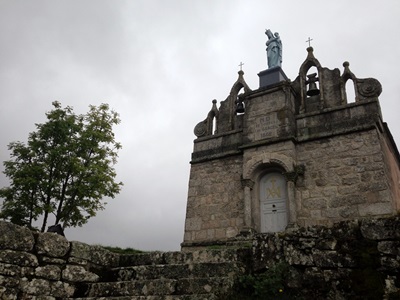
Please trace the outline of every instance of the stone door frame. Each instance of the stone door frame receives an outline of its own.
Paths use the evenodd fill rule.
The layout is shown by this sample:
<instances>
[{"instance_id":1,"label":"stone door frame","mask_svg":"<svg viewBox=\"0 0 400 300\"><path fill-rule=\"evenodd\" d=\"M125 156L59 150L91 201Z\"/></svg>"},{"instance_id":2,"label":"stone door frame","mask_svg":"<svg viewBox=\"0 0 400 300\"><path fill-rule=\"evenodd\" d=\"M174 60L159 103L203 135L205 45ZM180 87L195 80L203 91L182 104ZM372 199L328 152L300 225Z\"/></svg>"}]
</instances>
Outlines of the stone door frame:
<instances>
[{"instance_id":1,"label":"stone door frame","mask_svg":"<svg viewBox=\"0 0 400 300\"><path fill-rule=\"evenodd\" d=\"M259 183L262 176L270 172L277 171L283 174L286 173L294 172L294 160L285 155L277 153L261 153L252 157L251 159L244 163L242 186L244 190L244 229L245 231L249 230L257 232L261 232L260 202ZM297 210L295 196L295 184L293 181L287 180L287 201L288 223L288 227L294 226L297 222Z\"/></svg>"}]
</instances>

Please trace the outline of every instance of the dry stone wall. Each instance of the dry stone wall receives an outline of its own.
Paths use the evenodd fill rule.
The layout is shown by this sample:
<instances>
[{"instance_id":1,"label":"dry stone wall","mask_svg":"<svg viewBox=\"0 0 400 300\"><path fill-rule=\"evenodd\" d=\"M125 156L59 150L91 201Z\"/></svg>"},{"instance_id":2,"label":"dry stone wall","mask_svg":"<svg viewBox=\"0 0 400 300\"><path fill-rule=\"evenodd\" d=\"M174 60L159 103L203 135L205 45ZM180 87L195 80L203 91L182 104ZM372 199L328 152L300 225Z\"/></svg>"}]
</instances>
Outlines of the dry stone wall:
<instances>
[{"instance_id":1,"label":"dry stone wall","mask_svg":"<svg viewBox=\"0 0 400 300\"><path fill-rule=\"evenodd\" d=\"M145 299L181 299L194 300L251 299L251 290L245 290L242 285L244 276L256 276L272 269L279 264L287 267L278 280L282 299L308 299L311 294L313 299L400 299L400 216L387 218L344 221L336 224L332 227L317 226L292 228L283 233L257 234L246 238L236 237L220 244L218 248L180 252L153 252L131 255L117 255L97 246L91 246L78 242L68 242L65 238L53 233L34 233L25 228L5 222L0 222L0 299L48 300L69 299L118 299L122 300ZM271 285L269 289L279 288Z\"/></svg>"},{"instance_id":2,"label":"dry stone wall","mask_svg":"<svg viewBox=\"0 0 400 300\"><path fill-rule=\"evenodd\" d=\"M78 242L69 242L63 237L54 233L35 233L24 227L17 226L11 223L0 221L0 299L60 299L72 297L77 291L82 283L97 282L103 269L117 266L119 262L119 256L98 246L91 246Z\"/></svg>"},{"instance_id":3,"label":"dry stone wall","mask_svg":"<svg viewBox=\"0 0 400 300\"><path fill-rule=\"evenodd\" d=\"M284 233L268 234L259 234L254 237L252 252L253 273L259 273L269 269L280 262L285 264L289 267L283 278L284 286L283 299L312 299L330 299L400 299L400 217L391 217L389 218L356 220L337 223L331 228L320 226L293 229Z\"/></svg>"}]
</instances>

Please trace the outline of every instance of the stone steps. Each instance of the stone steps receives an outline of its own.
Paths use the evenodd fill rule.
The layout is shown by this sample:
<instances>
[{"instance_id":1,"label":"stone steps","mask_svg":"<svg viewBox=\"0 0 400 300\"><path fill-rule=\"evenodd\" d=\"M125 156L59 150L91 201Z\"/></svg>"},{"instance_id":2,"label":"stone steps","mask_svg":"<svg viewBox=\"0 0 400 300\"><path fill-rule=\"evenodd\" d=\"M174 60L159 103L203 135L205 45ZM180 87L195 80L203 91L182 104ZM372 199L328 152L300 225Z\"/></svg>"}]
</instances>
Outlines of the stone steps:
<instances>
[{"instance_id":1,"label":"stone steps","mask_svg":"<svg viewBox=\"0 0 400 300\"><path fill-rule=\"evenodd\" d=\"M217 300L217 295L228 291L232 286L237 275L246 271L238 256L243 255L236 249L216 249L214 250L201 250L189 252L153 252L124 255L120 255L118 266L99 274L99 282L81 283L74 297L69 299L82 300L106 299L113 300L133 300L137 299L158 300Z\"/></svg>"},{"instance_id":2,"label":"stone steps","mask_svg":"<svg viewBox=\"0 0 400 300\"><path fill-rule=\"evenodd\" d=\"M161 295L153 296L132 296L110 297L102 297L82 298L70 298L65 300L217 300L218 298L216 295L209 293L206 294L188 295L173 295L159 296Z\"/></svg>"},{"instance_id":3,"label":"stone steps","mask_svg":"<svg viewBox=\"0 0 400 300\"><path fill-rule=\"evenodd\" d=\"M233 284L233 279L229 277L213 277L211 278L192 278L170 279L137 280L131 281L106 282L92 283L88 284L88 288L85 299L106 297L108 300L111 297L123 297L132 296L138 297L161 296L165 297L174 296L178 296L174 299L186 299L178 297L188 297L188 295L196 295L214 294L226 292Z\"/></svg>"},{"instance_id":4,"label":"stone steps","mask_svg":"<svg viewBox=\"0 0 400 300\"><path fill-rule=\"evenodd\" d=\"M209 263L213 262L217 263L219 262L234 261L238 260L238 249L215 249L213 250L201 250L189 252L154 252L142 253L126 255L121 255L119 263L120 267L134 266L145 265L156 265L179 264L183 264L207 262Z\"/></svg>"},{"instance_id":5,"label":"stone steps","mask_svg":"<svg viewBox=\"0 0 400 300\"><path fill-rule=\"evenodd\" d=\"M238 264L231 262L212 262L210 263L178 264L158 265L144 265L128 267L116 268L112 270L109 278L115 278L119 281L146 280L157 279L195 278L198 277L228 277L243 271L243 268Z\"/></svg>"}]
</instances>

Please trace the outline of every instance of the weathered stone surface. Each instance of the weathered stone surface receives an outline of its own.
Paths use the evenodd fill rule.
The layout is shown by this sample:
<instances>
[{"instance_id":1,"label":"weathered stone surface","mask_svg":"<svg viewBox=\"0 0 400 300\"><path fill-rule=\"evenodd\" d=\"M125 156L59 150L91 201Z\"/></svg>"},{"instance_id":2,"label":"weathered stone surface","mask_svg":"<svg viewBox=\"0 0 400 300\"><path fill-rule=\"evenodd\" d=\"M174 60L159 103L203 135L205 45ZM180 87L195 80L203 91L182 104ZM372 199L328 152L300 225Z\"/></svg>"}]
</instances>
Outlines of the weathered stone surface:
<instances>
[{"instance_id":1,"label":"weathered stone surface","mask_svg":"<svg viewBox=\"0 0 400 300\"><path fill-rule=\"evenodd\" d=\"M0 262L16 265L21 266L34 267L38 266L38 261L35 255L28 253L20 251L6 250L2 251L0 251Z\"/></svg>"},{"instance_id":2,"label":"weathered stone surface","mask_svg":"<svg viewBox=\"0 0 400 300\"><path fill-rule=\"evenodd\" d=\"M74 286L69 283L67 283L59 281L54 281L56 282L51 282L51 296L53 296L57 298L58 299L62 298L63 299L73 296L76 289Z\"/></svg>"},{"instance_id":3,"label":"weathered stone surface","mask_svg":"<svg viewBox=\"0 0 400 300\"><path fill-rule=\"evenodd\" d=\"M80 258L73 257L69 257L68 259L68 263L76 265L81 265L86 266L88 263L88 261L84 259Z\"/></svg>"},{"instance_id":4,"label":"weathered stone surface","mask_svg":"<svg viewBox=\"0 0 400 300\"><path fill-rule=\"evenodd\" d=\"M89 261L96 264L101 265L117 266L119 263L119 255L111 252L99 246L90 246L84 243L73 241L75 242L71 242L71 253L70 255L76 259L80 259Z\"/></svg>"},{"instance_id":5,"label":"weathered stone surface","mask_svg":"<svg viewBox=\"0 0 400 300\"><path fill-rule=\"evenodd\" d=\"M70 256L72 257L79 258L85 260L90 260L90 258L91 246L87 244L80 242L76 241L72 241L71 244L71 249Z\"/></svg>"},{"instance_id":6,"label":"weathered stone surface","mask_svg":"<svg viewBox=\"0 0 400 300\"><path fill-rule=\"evenodd\" d=\"M65 265L65 261L70 261L72 251L67 253L63 259L54 258L51 265L39 259L40 266L29 267L36 262L31 253L11 250L0 250L0 257L9 262L19 261L14 257L25 257L23 266L0 261L0 299L43 299L47 300L66 299L118 299L124 300L133 299L214 299L220 293L227 294L237 278L246 271L252 270L258 273L272 268L278 264L287 265L287 271L282 275L287 292L297 297L306 299L312 294L314 299L355 299L359 296L363 299L372 294L374 299L382 299L384 294L393 298L398 291L400 260L399 250L400 238L397 233L400 223L399 216L386 219L354 221L336 223L332 228L317 226L306 228L294 227L286 233L258 234L253 238L240 240L252 248L234 249L225 248L229 243L220 246L226 249L202 250L183 252L153 252L121 256L121 260L107 259L101 258L99 247L75 242L75 254L82 257L73 257L84 264L79 265L69 264ZM88 259L106 263L102 265L95 264ZM98 258L91 258L91 253L98 253ZM369 278L372 282L362 280L359 278ZM87 295L86 290L89 294L90 298L79 298Z\"/></svg>"},{"instance_id":7,"label":"weathered stone surface","mask_svg":"<svg viewBox=\"0 0 400 300\"><path fill-rule=\"evenodd\" d=\"M314 265L313 257L311 253L307 253L307 251L301 251L296 247L294 247L291 243L284 248L284 253L286 261L291 265L296 265L309 266Z\"/></svg>"},{"instance_id":8,"label":"weathered stone surface","mask_svg":"<svg viewBox=\"0 0 400 300\"><path fill-rule=\"evenodd\" d=\"M379 242L377 247L378 251L379 251L385 254L388 254L396 256L400 256L400 241L383 241Z\"/></svg>"},{"instance_id":9,"label":"weathered stone surface","mask_svg":"<svg viewBox=\"0 0 400 300\"><path fill-rule=\"evenodd\" d=\"M31 280L29 280L26 278L22 278L21 283L21 291L29 295L42 296L51 296L51 286L50 281L43 279L37 279L35 278Z\"/></svg>"},{"instance_id":10,"label":"weathered stone surface","mask_svg":"<svg viewBox=\"0 0 400 300\"><path fill-rule=\"evenodd\" d=\"M235 157L227 157L220 161L216 161L210 164L197 164L192 166L192 173L189 184L189 194L187 212L187 217L185 225L185 240L188 244L194 241L217 240L226 239L235 236L239 233L239 229L243 224L243 191L240 174L242 166L242 160Z\"/></svg>"},{"instance_id":11,"label":"weathered stone surface","mask_svg":"<svg viewBox=\"0 0 400 300\"><path fill-rule=\"evenodd\" d=\"M51 296L39 296L23 294L22 296L24 300L58 300L55 297Z\"/></svg>"},{"instance_id":12,"label":"weathered stone surface","mask_svg":"<svg viewBox=\"0 0 400 300\"><path fill-rule=\"evenodd\" d=\"M361 232L364 237L369 239L376 240L395 239L400 237L400 233L398 225L400 218L397 217L395 218L370 219L363 220L361 226Z\"/></svg>"},{"instance_id":13,"label":"weathered stone surface","mask_svg":"<svg viewBox=\"0 0 400 300\"><path fill-rule=\"evenodd\" d=\"M65 259L50 257L45 256L41 256L40 259L44 264L57 264L61 265L66 264L67 260Z\"/></svg>"},{"instance_id":14,"label":"weathered stone surface","mask_svg":"<svg viewBox=\"0 0 400 300\"><path fill-rule=\"evenodd\" d=\"M11 277L0 275L0 287L17 287L19 285L19 281L18 277Z\"/></svg>"},{"instance_id":15,"label":"weathered stone surface","mask_svg":"<svg viewBox=\"0 0 400 300\"><path fill-rule=\"evenodd\" d=\"M17 289L9 288L2 286L0 286L0 295L1 299L11 300L15 300L17 299L18 291Z\"/></svg>"},{"instance_id":16,"label":"weathered stone surface","mask_svg":"<svg viewBox=\"0 0 400 300\"><path fill-rule=\"evenodd\" d=\"M108 300L113 297L129 295L134 296L144 295L142 296L182 295L203 294L216 292L223 293L228 291L233 285L233 280L229 278L198 278L194 279L190 278L184 278L180 279L158 279L150 281L140 280L136 281L116 282L104 282L92 284L89 293L89 297L107 297Z\"/></svg>"},{"instance_id":17,"label":"weathered stone surface","mask_svg":"<svg viewBox=\"0 0 400 300\"><path fill-rule=\"evenodd\" d=\"M35 274L37 277L52 280L60 280L61 276L61 270L59 266L53 265L44 265L46 266L41 266L36 268L35 270Z\"/></svg>"},{"instance_id":18,"label":"weathered stone surface","mask_svg":"<svg viewBox=\"0 0 400 300\"><path fill-rule=\"evenodd\" d=\"M99 280L99 276L96 274L88 271L82 266L71 265L67 265L63 271L62 272L62 276L63 280L65 280L69 282L95 282Z\"/></svg>"},{"instance_id":19,"label":"weathered stone surface","mask_svg":"<svg viewBox=\"0 0 400 300\"><path fill-rule=\"evenodd\" d=\"M0 263L0 274L9 276L18 277L22 276L22 269L20 266L9 264Z\"/></svg>"},{"instance_id":20,"label":"weathered stone surface","mask_svg":"<svg viewBox=\"0 0 400 300\"><path fill-rule=\"evenodd\" d=\"M8 222L0 221L0 249L5 249L26 251L30 251L33 249L34 241L34 237L31 231L24 227L18 226Z\"/></svg>"},{"instance_id":21,"label":"weathered stone surface","mask_svg":"<svg viewBox=\"0 0 400 300\"><path fill-rule=\"evenodd\" d=\"M207 274L207 277L227 277L231 274L240 273L240 266L232 262L223 262L219 263L211 262L203 262L205 263L182 264L145 265L123 268L119 268L114 271L119 281L142 280L149 279L168 278L166 279L187 278L192 278L201 277Z\"/></svg>"},{"instance_id":22,"label":"weathered stone surface","mask_svg":"<svg viewBox=\"0 0 400 300\"><path fill-rule=\"evenodd\" d=\"M51 257L64 257L70 249L70 243L66 239L66 238L60 235L49 232L45 232L47 233L42 233L38 235L38 237L36 245L36 249L37 253L43 255Z\"/></svg>"},{"instance_id":23,"label":"weathered stone surface","mask_svg":"<svg viewBox=\"0 0 400 300\"><path fill-rule=\"evenodd\" d=\"M386 256L381 258L381 264L382 268L396 272L399 270L400 266L400 257L388 257Z\"/></svg>"}]
</instances>

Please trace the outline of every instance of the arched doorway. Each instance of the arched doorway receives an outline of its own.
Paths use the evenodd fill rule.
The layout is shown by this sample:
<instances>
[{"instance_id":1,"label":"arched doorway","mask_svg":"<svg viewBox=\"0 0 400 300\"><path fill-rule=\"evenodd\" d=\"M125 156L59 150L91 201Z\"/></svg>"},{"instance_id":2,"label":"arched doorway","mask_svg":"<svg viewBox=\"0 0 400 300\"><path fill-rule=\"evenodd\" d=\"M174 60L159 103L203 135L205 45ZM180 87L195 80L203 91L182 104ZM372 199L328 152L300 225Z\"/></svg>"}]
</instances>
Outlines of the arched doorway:
<instances>
[{"instance_id":1,"label":"arched doorway","mask_svg":"<svg viewBox=\"0 0 400 300\"><path fill-rule=\"evenodd\" d=\"M285 177L280 172L271 172L262 176L260 180L260 218L261 232L277 232L284 231L288 224L287 195L287 185Z\"/></svg>"}]
</instances>

